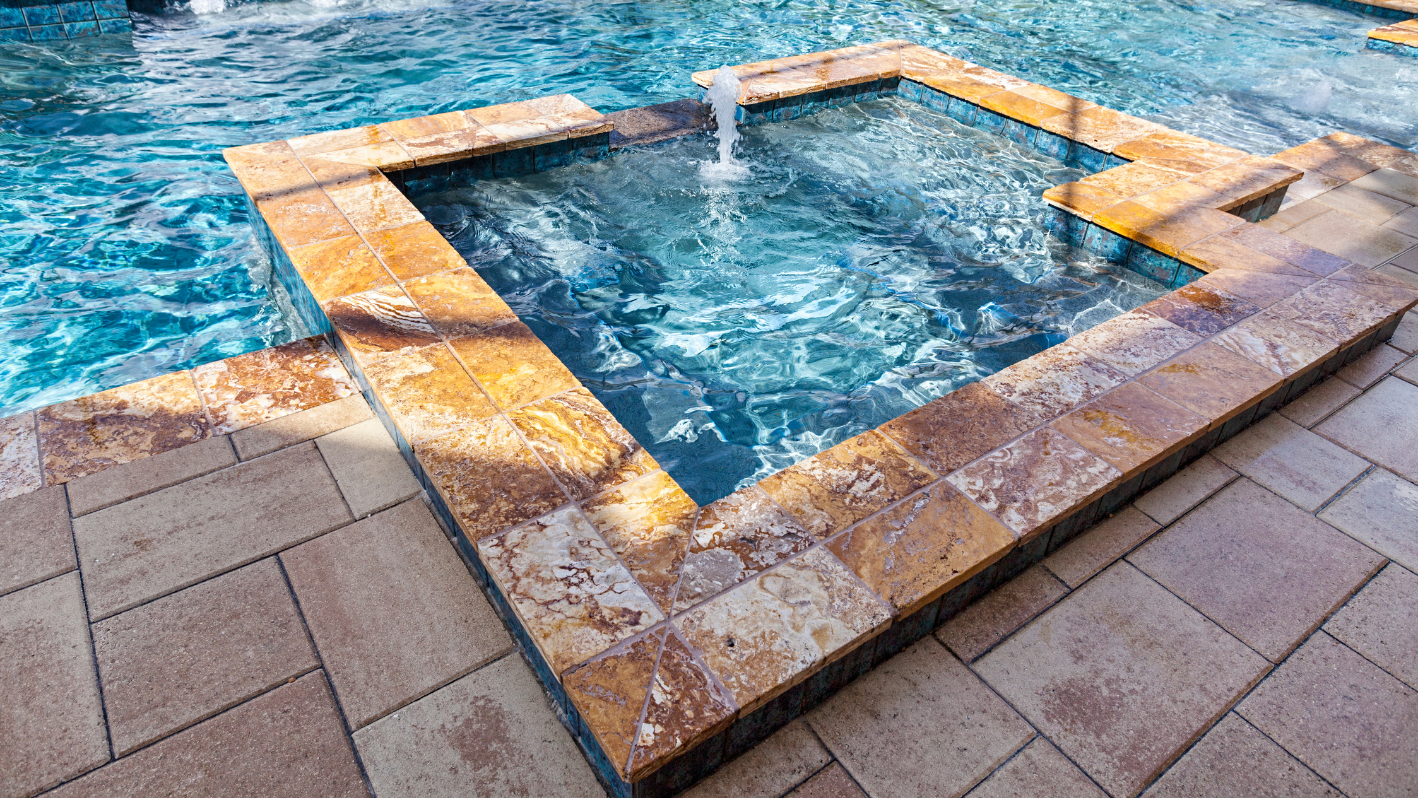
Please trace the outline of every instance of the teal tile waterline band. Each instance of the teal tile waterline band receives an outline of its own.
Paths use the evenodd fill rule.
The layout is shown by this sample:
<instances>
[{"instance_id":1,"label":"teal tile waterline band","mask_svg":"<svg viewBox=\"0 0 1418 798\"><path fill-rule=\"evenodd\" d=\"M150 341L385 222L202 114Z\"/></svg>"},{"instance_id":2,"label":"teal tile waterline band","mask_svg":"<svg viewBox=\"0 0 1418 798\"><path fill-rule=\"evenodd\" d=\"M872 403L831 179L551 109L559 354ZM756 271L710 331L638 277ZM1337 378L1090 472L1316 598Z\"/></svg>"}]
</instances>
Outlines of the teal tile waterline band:
<instances>
[{"instance_id":1,"label":"teal tile waterline band","mask_svg":"<svg viewBox=\"0 0 1418 798\"><path fill-rule=\"evenodd\" d=\"M1407 19L1413 17L1412 13L1400 10L1348 0L1306 0L1306 1L1354 12L1389 19Z\"/></svg>"},{"instance_id":2,"label":"teal tile waterline band","mask_svg":"<svg viewBox=\"0 0 1418 798\"><path fill-rule=\"evenodd\" d=\"M1411 46L1383 40L1370 38L1367 43L1366 47L1371 50L1388 54L1411 57L1418 57L1418 47Z\"/></svg>"},{"instance_id":3,"label":"teal tile waterline band","mask_svg":"<svg viewBox=\"0 0 1418 798\"><path fill-rule=\"evenodd\" d=\"M44 42L74 39L133 30L128 5L122 0L0 0L0 41Z\"/></svg>"}]
</instances>

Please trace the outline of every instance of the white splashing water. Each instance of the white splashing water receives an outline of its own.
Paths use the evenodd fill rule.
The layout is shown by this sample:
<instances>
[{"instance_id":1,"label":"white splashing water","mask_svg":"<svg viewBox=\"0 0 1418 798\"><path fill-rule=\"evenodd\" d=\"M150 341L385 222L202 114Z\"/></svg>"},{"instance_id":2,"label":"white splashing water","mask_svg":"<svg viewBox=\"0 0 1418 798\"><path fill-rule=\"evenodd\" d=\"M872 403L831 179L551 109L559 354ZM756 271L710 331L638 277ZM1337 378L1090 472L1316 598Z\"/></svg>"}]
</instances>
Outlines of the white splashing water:
<instances>
[{"instance_id":1,"label":"white splashing water","mask_svg":"<svg viewBox=\"0 0 1418 798\"><path fill-rule=\"evenodd\" d=\"M703 162L700 171L702 177L718 180L732 180L746 178L749 174L748 167L734 159L733 148L740 138L735 117L740 87L740 81L729 66L723 66L716 74L713 83L706 94L717 124L719 162Z\"/></svg>"},{"instance_id":2,"label":"white splashing water","mask_svg":"<svg viewBox=\"0 0 1418 798\"><path fill-rule=\"evenodd\" d=\"M1303 112L1311 114L1320 114L1326 112L1332 100L1333 88L1329 80L1321 78L1318 82L1297 97L1292 103L1294 107Z\"/></svg>"},{"instance_id":3,"label":"white splashing water","mask_svg":"<svg viewBox=\"0 0 1418 798\"><path fill-rule=\"evenodd\" d=\"M190 6L193 13L201 15L221 13L227 8L226 0L191 0Z\"/></svg>"}]
</instances>

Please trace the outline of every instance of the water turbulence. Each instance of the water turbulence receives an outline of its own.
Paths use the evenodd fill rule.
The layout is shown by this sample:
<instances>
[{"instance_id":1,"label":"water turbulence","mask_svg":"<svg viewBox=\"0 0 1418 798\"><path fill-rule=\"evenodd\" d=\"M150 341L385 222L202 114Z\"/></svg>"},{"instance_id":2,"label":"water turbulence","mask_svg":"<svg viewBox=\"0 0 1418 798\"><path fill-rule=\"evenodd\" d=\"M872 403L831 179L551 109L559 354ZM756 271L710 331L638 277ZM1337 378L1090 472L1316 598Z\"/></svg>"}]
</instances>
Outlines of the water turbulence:
<instances>
[{"instance_id":1,"label":"water turbulence","mask_svg":"<svg viewBox=\"0 0 1418 798\"><path fill-rule=\"evenodd\" d=\"M733 154L733 148L741 137L737 127L736 112L741 83L731 68L726 65L718 71L706 97L711 108L717 125L718 150L719 162L705 161L701 167L701 175L707 178L722 180L741 179L748 176L749 170L745 165L738 163Z\"/></svg>"}]
</instances>

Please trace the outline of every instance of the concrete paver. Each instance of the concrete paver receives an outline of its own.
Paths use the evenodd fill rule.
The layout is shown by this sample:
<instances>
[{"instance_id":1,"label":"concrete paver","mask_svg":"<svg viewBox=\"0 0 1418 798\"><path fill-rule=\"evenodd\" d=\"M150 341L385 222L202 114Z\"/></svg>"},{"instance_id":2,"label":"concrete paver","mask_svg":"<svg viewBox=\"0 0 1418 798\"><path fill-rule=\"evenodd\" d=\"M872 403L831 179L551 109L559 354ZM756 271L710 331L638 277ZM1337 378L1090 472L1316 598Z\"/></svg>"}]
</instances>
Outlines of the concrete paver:
<instances>
[{"instance_id":1,"label":"concrete paver","mask_svg":"<svg viewBox=\"0 0 1418 798\"><path fill-rule=\"evenodd\" d=\"M363 396L357 394L234 432L231 436L232 443L241 460L249 460L344 428L374 418L373 413Z\"/></svg>"},{"instance_id":2,"label":"concrete paver","mask_svg":"<svg viewBox=\"0 0 1418 798\"><path fill-rule=\"evenodd\" d=\"M803 720L795 720L737 758L725 764L713 774L682 794L680 798L777 798L832 761L830 755L817 740Z\"/></svg>"},{"instance_id":3,"label":"concrete paver","mask_svg":"<svg viewBox=\"0 0 1418 798\"><path fill-rule=\"evenodd\" d=\"M1312 427L1341 406L1361 393L1359 389L1340 379L1326 379L1311 388L1299 397L1281 408L1280 414L1306 428Z\"/></svg>"},{"instance_id":4,"label":"concrete paver","mask_svg":"<svg viewBox=\"0 0 1418 798\"><path fill-rule=\"evenodd\" d=\"M320 654L351 725L356 728L456 678L511 649L511 639L425 505L416 498L284 553L281 557Z\"/></svg>"},{"instance_id":5,"label":"concrete paver","mask_svg":"<svg viewBox=\"0 0 1418 798\"><path fill-rule=\"evenodd\" d=\"M1418 576L1397 565L1390 565L1373 580L1325 624L1325 631L1410 686L1418 689L1418 614L1413 611L1418 605Z\"/></svg>"},{"instance_id":6,"label":"concrete paver","mask_svg":"<svg viewBox=\"0 0 1418 798\"><path fill-rule=\"evenodd\" d=\"M1037 738L968 794L968 798L1106 798L1106 794L1044 738Z\"/></svg>"},{"instance_id":7,"label":"concrete paver","mask_svg":"<svg viewBox=\"0 0 1418 798\"><path fill-rule=\"evenodd\" d=\"M1418 728L1418 693L1324 633L1315 635L1241 703L1237 710L1240 715L1351 798L1394 798L1418 795L1418 757L1414 756L1413 732Z\"/></svg>"},{"instance_id":8,"label":"concrete paver","mask_svg":"<svg viewBox=\"0 0 1418 798\"><path fill-rule=\"evenodd\" d=\"M103 764L110 756L78 573L68 573L0 598L0 742L0 796L28 796Z\"/></svg>"},{"instance_id":9,"label":"concrete paver","mask_svg":"<svg viewBox=\"0 0 1418 798\"><path fill-rule=\"evenodd\" d=\"M556 718L540 685L520 657L509 655L442 688L354 733L354 740L378 798L458 798L524 795L542 798L584 798L603 794L588 764Z\"/></svg>"},{"instance_id":10,"label":"concrete paver","mask_svg":"<svg viewBox=\"0 0 1418 798\"><path fill-rule=\"evenodd\" d=\"M1171 768L1144 794L1144 798L1292 798L1342 798L1340 794L1301 763L1233 712L1228 714Z\"/></svg>"},{"instance_id":11,"label":"concrete paver","mask_svg":"<svg viewBox=\"0 0 1418 798\"><path fill-rule=\"evenodd\" d=\"M1237 476L1236 472L1208 453L1202 456L1175 475L1136 500L1134 506L1162 525L1170 523L1223 487Z\"/></svg>"},{"instance_id":12,"label":"concrete paver","mask_svg":"<svg viewBox=\"0 0 1418 798\"><path fill-rule=\"evenodd\" d=\"M219 712L319 665L290 592L275 560L269 558L101 621L93 626L95 652L104 684L105 702L115 750L119 757L138 747Z\"/></svg>"},{"instance_id":13,"label":"concrete paver","mask_svg":"<svg viewBox=\"0 0 1418 798\"><path fill-rule=\"evenodd\" d=\"M1300 223L1284 231L1284 235L1355 263L1372 267L1380 264L1412 247L1418 240L1390 229L1381 227L1365 219L1342 210L1331 210Z\"/></svg>"},{"instance_id":14,"label":"concrete paver","mask_svg":"<svg viewBox=\"0 0 1418 798\"><path fill-rule=\"evenodd\" d=\"M1386 562L1383 557L1246 479L1234 483L1127 557L1129 561L1273 662L1282 659Z\"/></svg>"},{"instance_id":15,"label":"concrete paver","mask_svg":"<svg viewBox=\"0 0 1418 798\"><path fill-rule=\"evenodd\" d=\"M206 798L233 798L255 796L266 798L364 798L368 795L323 674L317 670L63 786L52 794L58 798L129 796L202 796Z\"/></svg>"},{"instance_id":16,"label":"concrete paver","mask_svg":"<svg viewBox=\"0 0 1418 798\"><path fill-rule=\"evenodd\" d=\"M1403 317L1388 344L1388 345L1410 354L1418 353L1418 313L1410 311Z\"/></svg>"},{"instance_id":17,"label":"concrete paver","mask_svg":"<svg viewBox=\"0 0 1418 798\"><path fill-rule=\"evenodd\" d=\"M1046 569L1036 565L982 598L938 629L935 636L966 663L979 657L1001 640L1046 609L1066 593L1069 589Z\"/></svg>"},{"instance_id":18,"label":"concrete paver","mask_svg":"<svg viewBox=\"0 0 1418 798\"><path fill-rule=\"evenodd\" d=\"M236 455L227 436L217 436L143 459L119 465L69 482L67 486L72 516L81 516L128 499L174 485L237 463Z\"/></svg>"},{"instance_id":19,"label":"concrete paver","mask_svg":"<svg viewBox=\"0 0 1418 798\"><path fill-rule=\"evenodd\" d=\"M1386 345L1380 345L1367 353L1358 360L1340 370L1335 376L1344 381L1361 389L1369 387L1384 377L1393 368L1408 358L1406 353Z\"/></svg>"},{"instance_id":20,"label":"concrete paver","mask_svg":"<svg viewBox=\"0 0 1418 798\"><path fill-rule=\"evenodd\" d=\"M870 798L852 780L850 776L840 764L834 762L790 793L788 798Z\"/></svg>"},{"instance_id":21,"label":"concrete paver","mask_svg":"<svg viewBox=\"0 0 1418 798\"><path fill-rule=\"evenodd\" d=\"M1383 469L1375 469L1319 513L1318 517L1411 570L1418 571L1418 486Z\"/></svg>"},{"instance_id":22,"label":"concrete paver","mask_svg":"<svg viewBox=\"0 0 1418 798\"><path fill-rule=\"evenodd\" d=\"M1363 473L1370 465L1362 459L1282 416L1273 414L1213 451L1215 457L1237 471L1304 509L1313 511Z\"/></svg>"},{"instance_id":23,"label":"concrete paver","mask_svg":"<svg viewBox=\"0 0 1418 798\"><path fill-rule=\"evenodd\" d=\"M316 439L317 444L354 516L361 518L394 505L419 493L422 488L407 466L395 443L378 419L371 419Z\"/></svg>"},{"instance_id":24,"label":"concrete paver","mask_svg":"<svg viewBox=\"0 0 1418 798\"><path fill-rule=\"evenodd\" d=\"M1126 562L1116 563L977 662L974 669L1069 757L1113 796L1134 796L1265 673L1266 661Z\"/></svg>"},{"instance_id":25,"label":"concrete paver","mask_svg":"<svg viewBox=\"0 0 1418 798\"><path fill-rule=\"evenodd\" d=\"M96 620L250 562L348 523L352 519L314 444L304 444L155 492L76 519L73 525L92 619Z\"/></svg>"},{"instance_id":26,"label":"concrete paver","mask_svg":"<svg viewBox=\"0 0 1418 798\"><path fill-rule=\"evenodd\" d=\"M54 486L0 502L0 595L37 583L73 569L75 565L75 553L64 486Z\"/></svg>"},{"instance_id":27,"label":"concrete paver","mask_svg":"<svg viewBox=\"0 0 1418 798\"><path fill-rule=\"evenodd\" d=\"M1088 530L1045 559L1043 565L1071 588L1076 588L1156 532L1160 526L1135 506L1125 508ZM1165 510L1154 510L1165 516L1171 514L1184 501L1179 495L1197 496L1202 493L1200 486L1212 484L1220 478L1220 472L1207 472L1216 475L1203 481L1190 481L1187 487L1178 490L1164 502L1171 506ZM1235 473L1220 466L1231 479Z\"/></svg>"},{"instance_id":28,"label":"concrete paver","mask_svg":"<svg viewBox=\"0 0 1418 798\"><path fill-rule=\"evenodd\" d=\"M982 779L1035 736L1028 724L935 640L929 636L852 683L809 715L807 720L828 748L873 798L912 798L923 795L960 795Z\"/></svg>"},{"instance_id":29,"label":"concrete paver","mask_svg":"<svg viewBox=\"0 0 1418 798\"><path fill-rule=\"evenodd\" d=\"M1375 463L1386 467L1413 481L1418 480L1418 386L1389 376L1316 428L1318 432Z\"/></svg>"}]
</instances>

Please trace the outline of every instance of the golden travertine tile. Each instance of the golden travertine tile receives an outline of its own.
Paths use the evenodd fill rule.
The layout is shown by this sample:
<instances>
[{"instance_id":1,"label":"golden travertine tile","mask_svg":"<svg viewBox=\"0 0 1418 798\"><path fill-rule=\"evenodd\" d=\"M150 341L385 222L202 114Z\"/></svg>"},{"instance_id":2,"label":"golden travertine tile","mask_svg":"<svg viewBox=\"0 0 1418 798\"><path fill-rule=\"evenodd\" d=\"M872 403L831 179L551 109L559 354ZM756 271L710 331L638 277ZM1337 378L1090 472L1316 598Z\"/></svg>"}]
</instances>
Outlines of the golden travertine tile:
<instances>
[{"instance_id":1,"label":"golden travertine tile","mask_svg":"<svg viewBox=\"0 0 1418 798\"><path fill-rule=\"evenodd\" d=\"M1115 317L1069 339L1069 345L1129 376L1134 376L1201 342L1200 337L1152 313L1136 310Z\"/></svg>"},{"instance_id":2,"label":"golden travertine tile","mask_svg":"<svg viewBox=\"0 0 1418 798\"><path fill-rule=\"evenodd\" d=\"M355 235L354 229L324 191L314 186L312 181L312 188L257 201L258 210L278 241L287 252L305 245Z\"/></svg>"},{"instance_id":3,"label":"golden travertine tile","mask_svg":"<svg viewBox=\"0 0 1418 798\"><path fill-rule=\"evenodd\" d=\"M950 475L948 481L983 508L1002 521L1022 538L1027 539L1050 528L1093 501L1121 482L1122 472L1051 427L1043 427Z\"/></svg>"},{"instance_id":4,"label":"golden travertine tile","mask_svg":"<svg viewBox=\"0 0 1418 798\"><path fill-rule=\"evenodd\" d=\"M59 484L121 464L138 460L208 438L212 431L191 373L184 370L40 409L36 415L46 485Z\"/></svg>"},{"instance_id":5,"label":"golden travertine tile","mask_svg":"<svg viewBox=\"0 0 1418 798\"><path fill-rule=\"evenodd\" d=\"M1053 427L1123 472L1124 480L1138 475L1202 435L1210 427L1210 420L1191 411L1136 382L1130 382L1052 423Z\"/></svg>"},{"instance_id":6,"label":"golden travertine tile","mask_svg":"<svg viewBox=\"0 0 1418 798\"><path fill-rule=\"evenodd\" d=\"M685 752L722 730L736 716L738 708L732 696L719 682L708 667L696 657L674 629L669 627L657 666L628 770L629 780L639 780L652 773L681 753Z\"/></svg>"},{"instance_id":7,"label":"golden travertine tile","mask_svg":"<svg viewBox=\"0 0 1418 798\"><path fill-rule=\"evenodd\" d=\"M640 634L567 670L560 678L569 699L576 709L584 726L588 728L622 779L626 777L631 753L645 708L646 701L668 629L662 626Z\"/></svg>"},{"instance_id":8,"label":"golden travertine tile","mask_svg":"<svg viewBox=\"0 0 1418 798\"><path fill-rule=\"evenodd\" d=\"M400 142L403 148L414 160L418 166L428 166L497 153L507 149L507 145L490 129L478 126L462 130L406 139Z\"/></svg>"},{"instance_id":9,"label":"golden travertine tile","mask_svg":"<svg viewBox=\"0 0 1418 798\"><path fill-rule=\"evenodd\" d=\"M494 416L414 446L414 451L429 480L438 491L468 538L475 541L542 515L566 503L569 499L504 417Z\"/></svg>"},{"instance_id":10,"label":"golden travertine tile","mask_svg":"<svg viewBox=\"0 0 1418 798\"><path fill-rule=\"evenodd\" d=\"M1096 106L1051 117L1043 121L1041 128L1104 152L1112 152L1118 146L1130 141L1165 130L1163 126L1101 106Z\"/></svg>"},{"instance_id":11,"label":"golden travertine tile","mask_svg":"<svg viewBox=\"0 0 1418 798\"><path fill-rule=\"evenodd\" d=\"M322 189L328 191L358 186L386 179L380 169L362 164L353 164L346 161L326 158L320 155L303 157L303 162Z\"/></svg>"},{"instance_id":12,"label":"golden travertine tile","mask_svg":"<svg viewBox=\"0 0 1418 798\"><path fill-rule=\"evenodd\" d=\"M1008 552L1015 545L1015 534L946 482L940 482L828 541L828 547L873 590L892 606L895 616L906 617L963 582Z\"/></svg>"},{"instance_id":13,"label":"golden travertine tile","mask_svg":"<svg viewBox=\"0 0 1418 798\"><path fill-rule=\"evenodd\" d=\"M1113 152L1120 157L1135 161L1145 159L1161 159L1192 162L1202 169L1214 168L1248 156L1244 151L1217 144L1206 139L1164 128L1116 146Z\"/></svg>"},{"instance_id":14,"label":"golden travertine tile","mask_svg":"<svg viewBox=\"0 0 1418 798\"><path fill-rule=\"evenodd\" d=\"M1186 179L1187 173L1143 163L1128 163L1085 177L1081 182L1127 198L1131 198L1175 184Z\"/></svg>"},{"instance_id":15,"label":"golden travertine tile","mask_svg":"<svg viewBox=\"0 0 1418 798\"><path fill-rule=\"evenodd\" d=\"M1046 189L1042 197L1048 202L1069 211L1086 220L1090 220L1099 212L1128 199L1128 197L1097 185L1081 182L1071 182Z\"/></svg>"},{"instance_id":16,"label":"golden travertine tile","mask_svg":"<svg viewBox=\"0 0 1418 798\"><path fill-rule=\"evenodd\" d=\"M321 303L347 295L393 285L393 279L379 260L358 236L352 235L289 250L288 254L292 263L316 301Z\"/></svg>"},{"instance_id":17,"label":"golden travertine tile","mask_svg":"<svg viewBox=\"0 0 1418 798\"><path fill-rule=\"evenodd\" d=\"M556 477L576 500L583 500L658 469L656 461L589 391L579 388L525 406L508 414L509 418Z\"/></svg>"},{"instance_id":18,"label":"golden travertine tile","mask_svg":"<svg viewBox=\"0 0 1418 798\"><path fill-rule=\"evenodd\" d=\"M1174 214L1197 208L1218 208L1229 203L1227 198L1188 180L1184 180L1131 198L1133 202L1151 210L1164 214Z\"/></svg>"},{"instance_id":19,"label":"golden travertine tile","mask_svg":"<svg viewBox=\"0 0 1418 798\"><path fill-rule=\"evenodd\" d=\"M365 377L407 442L415 444L464 427L495 414L497 410L444 344L439 344L393 354L365 367Z\"/></svg>"},{"instance_id":20,"label":"golden travertine tile","mask_svg":"<svg viewBox=\"0 0 1418 798\"><path fill-rule=\"evenodd\" d=\"M40 489L43 485L37 436L35 429L35 413L29 412L0 419L0 501L16 497Z\"/></svg>"},{"instance_id":21,"label":"golden travertine tile","mask_svg":"<svg viewBox=\"0 0 1418 798\"><path fill-rule=\"evenodd\" d=\"M396 286L351 295L327 302L322 307L343 344L361 365L372 363L389 354L415 349L439 342L439 337L411 300Z\"/></svg>"},{"instance_id":22,"label":"golden travertine tile","mask_svg":"<svg viewBox=\"0 0 1418 798\"><path fill-rule=\"evenodd\" d=\"M301 162L288 149L277 154L269 154L258 152L239 152L243 147L225 151L227 162L249 196L256 201L278 199L298 192L313 190L316 186L316 181Z\"/></svg>"},{"instance_id":23,"label":"golden travertine tile","mask_svg":"<svg viewBox=\"0 0 1418 798\"><path fill-rule=\"evenodd\" d=\"M1373 163L1355 156L1341 141L1328 137L1308 142L1275 154L1272 159L1306 172L1316 172L1326 176L1346 181L1355 180L1379 168Z\"/></svg>"},{"instance_id":24,"label":"golden travertine tile","mask_svg":"<svg viewBox=\"0 0 1418 798\"><path fill-rule=\"evenodd\" d=\"M689 644L700 651L705 662L732 693L743 714L749 712L798 683L827 662L841 658L890 624L890 611L826 549L819 546L676 618L673 622Z\"/></svg>"},{"instance_id":25,"label":"golden travertine tile","mask_svg":"<svg viewBox=\"0 0 1418 798\"><path fill-rule=\"evenodd\" d=\"M1276 160L1254 156L1248 156L1198 174L1191 178L1192 182L1230 198L1231 202L1221 207L1229 209L1269 194L1299 180L1303 176L1303 172Z\"/></svg>"},{"instance_id":26,"label":"golden travertine tile","mask_svg":"<svg viewBox=\"0 0 1418 798\"><path fill-rule=\"evenodd\" d=\"M478 334L452 341L451 345L468 368L501 408L510 409L580 386L579 382L527 326L518 321L502 325Z\"/></svg>"},{"instance_id":27,"label":"golden travertine tile","mask_svg":"<svg viewBox=\"0 0 1418 798\"><path fill-rule=\"evenodd\" d=\"M301 156L312 155L341 150L370 146L392 141L391 137L376 126L370 125L307 135L288 140L287 143L294 152Z\"/></svg>"},{"instance_id":28,"label":"golden travertine tile","mask_svg":"<svg viewBox=\"0 0 1418 798\"><path fill-rule=\"evenodd\" d=\"M323 337L313 337L195 367L192 373L216 432L225 434L354 395L357 390L344 366Z\"/></svg>"},{"instance_id":29,"label":"golden travertine tile","mask_svg":"<svg viewBox=\"0 0 1418 798\"><path fill-rule=\"evenodd\" d=\"M1343 282L1325 280L1308 287L1272 306L1266 313L1308 328L1344 346L1354 342L1383 325L1392 316L1389 309L1352 290Z\"/></svg>"},{"instance_id":30,"label":"golden travertine tile","mask_svg":"<svg viewBox=\"0 0 1418 798\"><path fill-rule=\"evenodd\" d=\"M1277 373L1223 347L1207 342L1166 362L1138 380L1145 386L1210 420L1212 428L1218 427L1258 402L1280 386L1282 379Z\"/></svg>"},{"instance_id":31,"label":"golden travertine tile","mask_svg":"<svg viewBox=\"0 0 1418 798\"><path fill-rule=\"evenodd\" d=\"M509 322L516 321L517 317L496 292L470 267L463 267L408 281L403 287L438 333L450 340L475 334Z\"/></svg>"},{"instance_id":32,"label":"golden travertine tile","mask_svg":"<svg viewBox=\"0 0 1418 798\"><path fill-rule=\"evenodd\" d=\"M452 111L433 115L380 123L377 127L397 141L402 141L436 134L453 132L474 127L477 123L469 111Z\"/></svg>"},{"instance_id":33,"label":"golden travertine tile","mask_svg":"<svg viewBox=\"0 0 1418 798\"><path fill-rule=\"evenodd\" d=\"M967 385L882 425L879 431L894 440L939 474L949 473L1040 425L1043 419L1031 411L1004 399L980 382Z\"/></svg>"},{"instance_id":34,"label":"golden travertine tile","mask_svg":"<svg viewBox=\"0 0 1418 798\"><path fill-rule=\"evenodd\" d=\"M1015 94L1030 98L1065 111L1077 112L1096 106L1097 104L1042 85L1027 83L1025 85L1014 87L1010 91Z\"/></svg>"},{"instance_id":35,"label":"golden travertine tile","mask_svg":"<svg viewBox=\"0 0 1418 798\"><path fill-rule=\"evenodd\" d=\"M674 611L679 613L808 548L817 541L755 485L738 491L701 508L684 563Z\"/></svg>"},{"instance_id":36,"label":"golden travertine tile","mask_svg":"<svg viewBox=\"0 0 1418 798\"><path fill-rule=\"evenodd\" d=\"M399 143L391 140L383 143L321 153L321 157L326 160L365 166L385 171L397 171L411 168L415 165L413 159Z\"/></svg>"},{"instance_id":37,"label":"golden travertine tile","mask_svg":"<svg viewBox=\"0 0 1418 798\"><path fill-rule=\"evenodd\" d=\"M859 435L760 481L759 486L811 533L821 539L840 531L935 480L937 476L879 433L873 431Z\"/></svg>"},{"instance_id":38,"label":"golden travertine tile","mask_svg":"<svg viewBox=\"0 0 1418 798\"><path fill-rule=\"evenodd\" d=\"M584 508L586 515L661 609L668 613L673 605L681 569L699 508L667 473L658 471L586 502Z\"/></svg>"},{"instance_id":39,"label":"golden travertine tile","mask_svg":"<svg viewBox=\"0 0 1418 798\"><path fill-rule=\"evenodd\" d=\"M903 78L919 81L931 75L943 72L959 71L969 64L960 59L923 46L907 43L900 48L901 74Z\"/></svg>"},{"instance_id":40,"label":"golden travertine tile","mask_svg":"<svg viewBox=\"0 0 1418 798\"><path fill-rule=\"evenodd\" d=\"M1214 337L1211 342L1240 354L1286 378L1327 359L1338 350L1338 344L1306 327L1265 313L1253 317Z\"/></svg>"},{"instance_id":41,"label":"golden travertine tile","mask_svg":"<svg viewBox=\"0 0 1418 798\"><path fill-rule=\"evenodd\" d=\"M401 281L448 270L466 267L466 262L438 231L426 221L419 221L414 223L376 232L367 233L365 237L374 251L395 277Z\"/></svg>"},{"instance_id":42,"label":"golden travertine tile","mask_svg":"<svg viewBox=\"0 0 1418 798\"><path fill-rule=\"evenodd\" d=\"M1139 310L1158 316L1201 337L1208 337L1259 312L1260 308L1251 303L1198 281L1175 290L1143 306Z\"/></svg>"},{"instance_id":43,"label":"golden travertine tile","mask_svg":"<svg viewBox=\"0 0 1418 798\"><path fill-rule=\"evenodd\" d=\"M1064 113L1064 109L1012 91L1006 90L989 95L982 100L981 106L1009 118L1037 127L1044 119Z\"/></svg>"},{"instance_id":44,"label":"golden travertine tile","mask_svg":"<svg viewBox=\"0 0 1418 798\"><path fill-rule=\"evenodd\" d=\"M351 187L326 191L329 197L355 228L362 233L384 230L423 221L423 216L403 194L387 178Z\"/></svg>"},{"instance_id":45,"label":"golden travertine tile","mask_svg":"<svg viewBox=\"0 0 1418 798\"><path fill-rule=\"evenodd\" d=\"M653 603L575 507L567 507L508 531L505 535L482 538L478 543L478 555L553 672L559 674L664 619ZM582 683L594 690L594 671Z\"/></svg>"},{"instance_id":46,"label":"golden travertine tile","mask_svg":"<svg viewBox=\"0 0 1418 798\"><path fill-rule=\"evenodd\" d=\"M1065 343L1039 353L981 380L982 384L998 395L1032 412L1043 422L1070 411L1126 380L1126 375L1106 364Z\"/></svg>"}]
</instances>

